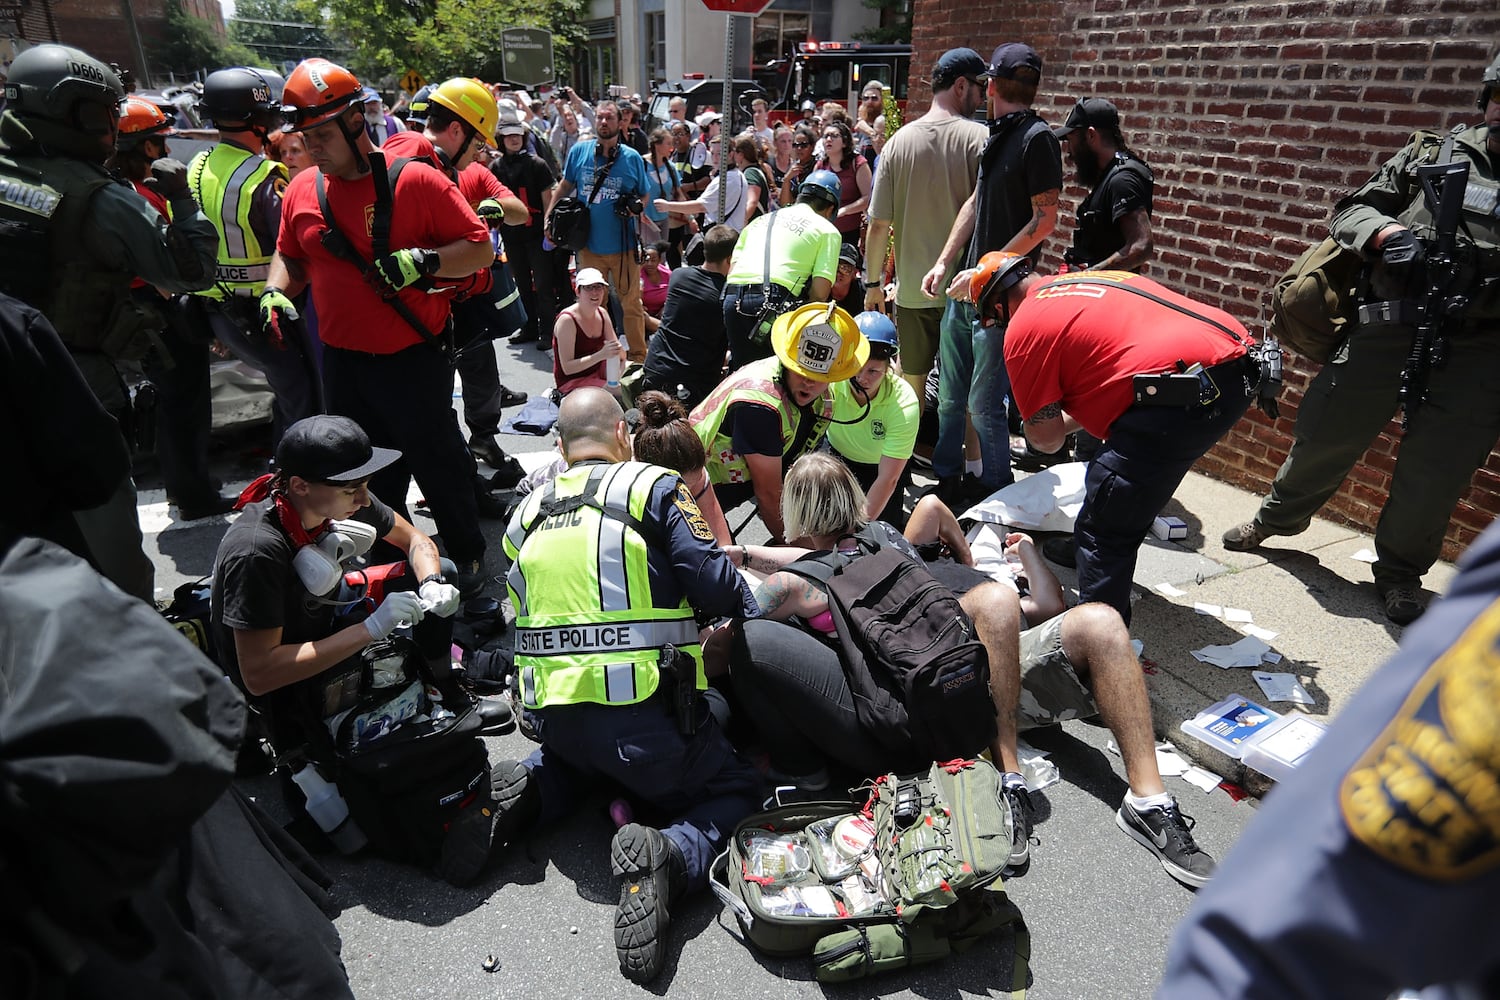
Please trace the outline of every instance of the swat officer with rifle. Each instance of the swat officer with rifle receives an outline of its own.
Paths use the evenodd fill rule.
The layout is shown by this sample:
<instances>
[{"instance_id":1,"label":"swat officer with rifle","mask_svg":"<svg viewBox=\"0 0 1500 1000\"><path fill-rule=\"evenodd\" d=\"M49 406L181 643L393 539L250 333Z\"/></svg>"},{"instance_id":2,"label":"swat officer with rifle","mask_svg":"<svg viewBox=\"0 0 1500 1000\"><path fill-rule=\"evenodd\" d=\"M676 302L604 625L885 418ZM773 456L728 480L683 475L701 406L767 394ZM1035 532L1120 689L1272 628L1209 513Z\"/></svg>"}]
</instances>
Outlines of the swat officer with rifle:
<instances>
[{"instance_id":1,"label":"swat officer with rifle","mask_svg":"<svg viewBox=\"0 0 1500 1000\"><path fill-rule=\"evenodd\" d=\"M1420 131L1361 188L1338 203L1331 225L1333 239L1366 259L1357 325L1308 387L1297 415L1294 445L1254 519L1224 533L1226 549L1253 550L1271 536L1300 534L1400 406L1404 411L1402 440L1375 537L1374 580L1388 620L1403 626L1423 614L1420 579L1438 557L1448 520L1458 499L1500 436L1500 342L1500 207L1500 60L1499 56L1485 71L1476 103L1484 122L1445 133Z\"/></svg>"}]
</instances>

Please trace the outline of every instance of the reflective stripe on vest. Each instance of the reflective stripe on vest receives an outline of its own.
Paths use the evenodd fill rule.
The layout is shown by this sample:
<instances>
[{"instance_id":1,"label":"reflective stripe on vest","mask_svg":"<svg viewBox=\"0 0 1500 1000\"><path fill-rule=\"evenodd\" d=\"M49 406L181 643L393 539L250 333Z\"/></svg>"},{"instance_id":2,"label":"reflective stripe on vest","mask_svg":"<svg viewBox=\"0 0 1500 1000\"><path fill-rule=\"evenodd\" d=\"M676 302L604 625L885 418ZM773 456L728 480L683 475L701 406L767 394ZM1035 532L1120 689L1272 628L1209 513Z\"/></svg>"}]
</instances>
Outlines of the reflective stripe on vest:
<instances>
[{"instance_id":1,"label":"reflective stripe on vest","mask_svg":"<svg viewBox=\"0 0 1500 1000\"><path fill-rule=\"evenodd\" d=\"M653 541L643 536L646 507L656 483L671 471L639 462L613 464L590 464L563 471L553 483L529 496L508 527L503 546L512 566L506 580L516 613L515 663L523 706L533 708L582 703L633 704L649 698L657 690L660 649L671 642L700 664L699 687L705 686L696 622L685 599L675 608L653 608L649 564ZM587 504L549 514L543 508L550 502L587 495L617 513L616 517Z\"/></svg>"},{"instance_id":2,"label":"reflective stripe on vest","mask_svg":"<svg viewBox=\"0 0 1500 1000\"><path fill-rule=\"evenodd\" d=\"M262 290L268 273L272 248L261 246L252 226L251 215L255 192L271 175L285 171L283 165L226 142L221 142L211 150L197 154L189 167L190 183L206 217L213 223L220 239L215 286L195 294L221 300L229 293L256 295Z\"/></svg>"},{"instance_id":3,"label":"reflective stripe on vest","mask_svg":"<svg viewBox=\"0 0 1500 1000\"><path fill-rule=\"evenodd\" d=\"M777 412L780 420L782 455L786 457L796 435L800 414L778 379L780 360L773 356L750 363L724 380L691 414L690 421L708 453L706 467L711 483L718 484L749 482L751 478L746 459L734 451L732 435L724 432L723 426L729 407L736 403L762 406ZM817 420L826 421L832 417L832 395L826 392L814 405L818 407ZM805 451L811 451L822 435L822 428L815 428L808 436Z\"/></svg>"}]
</instances>

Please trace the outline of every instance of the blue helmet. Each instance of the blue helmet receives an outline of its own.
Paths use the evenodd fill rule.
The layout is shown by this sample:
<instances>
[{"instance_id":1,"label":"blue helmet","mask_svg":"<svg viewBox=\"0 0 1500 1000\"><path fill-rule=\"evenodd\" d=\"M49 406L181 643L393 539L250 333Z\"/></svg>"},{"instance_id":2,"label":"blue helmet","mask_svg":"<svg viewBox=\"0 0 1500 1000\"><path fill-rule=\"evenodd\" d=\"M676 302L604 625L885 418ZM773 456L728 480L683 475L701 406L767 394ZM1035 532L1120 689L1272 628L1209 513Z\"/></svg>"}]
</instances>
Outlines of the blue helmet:
<instances>
[{"instance_id":1,"label":"blue helmet","mask_svg":"<svg viewBox=\"0 0 1500 1000\"><path fill-rule=\"evenodd\" d=\"M890 318L883 313L876 311L866 311L855 316L855 323L871 345L871 357L888 360L900 352L896 327Z\"/></svg>"},{"instance_id":2,"label":"blue helmet","mask_svg":"<svg viewBox=\"0 0 1500 1000\"><path fill-rule=\"evenodd\" d=\"M812 199L823 200L836 207L841 203L841 184L837 175L831 171L824 169L814 171L803 180L798 190L797 201L808 201Z\"/></svg>"},{"instance_id":3,"label":"blue helmet","mask_svg":"<svg viewBox=\"0 0 1500 1000\"><path fill-rule=\"evenodd\" d=\"M425 127L428 113L430 95L435 88L429 84L418 89L408 102L408 108L407 123L415 125Z\"/></svg>"}]
</instances>

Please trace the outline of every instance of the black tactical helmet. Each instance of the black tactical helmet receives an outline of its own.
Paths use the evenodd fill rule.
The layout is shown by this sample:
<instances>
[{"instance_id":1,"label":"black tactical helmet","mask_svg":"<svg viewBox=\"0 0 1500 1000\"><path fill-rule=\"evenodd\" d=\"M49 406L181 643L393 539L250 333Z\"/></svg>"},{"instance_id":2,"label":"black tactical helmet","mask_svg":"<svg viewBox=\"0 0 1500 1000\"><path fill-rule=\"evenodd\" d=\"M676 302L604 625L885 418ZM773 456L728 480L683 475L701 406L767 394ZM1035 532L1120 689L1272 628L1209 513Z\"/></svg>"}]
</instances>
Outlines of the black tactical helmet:
<instances>
[{"instance_id":1,"label":"black tactical helmet","mask_svg":"<svg viewBox=\"0 0 1500 1000\"><path fill-rule=\"evenodd\" d=\"M1486 70L1482 79L1483 85L1476 102L1478 110L1484 112L1491 99L1495 97L1500 87L1500 53Z\"/></svg>"},{"instance_id":2,"label":"black tactical helmet","mask_svg":"<svg viewBox=\"0 0 1500 1000\"><path fill-rule=\"evenodd\" d=\"M4 89L6 107L4 124L0 128L12 145L36 144L45 155L60 155L101 163L110 153L125 92L117 70L76 48L48 43L25 50L14 59Z\"/></svg>"},{"instance_id":3,"label":"black tactical helmet","mask_svg":"<svg viewBox=\"0 0 1500 1000\"><path fill-rule=\"evenodd\" d=\"M206 78L198 105L202 114L220 129L238 129L251 128L263 131L275 129L281 124L281 88L274 85L261 71L245 67L234 67L215 71Z\"/></svg>"},{"instance_id":4,"label":"black tactical helmet","mask_svg":"<svg viewBox=\"0 0 1500 1000\"><path fill-rule=\"evenodd\" d=\"M4 89L7 109L26 119L44 119L72 127L93 135L104 135L113 129L126 94L116 69L75 48L56 44L42 44L23 51L13 60Z\"/></svg>"}]
</instances>

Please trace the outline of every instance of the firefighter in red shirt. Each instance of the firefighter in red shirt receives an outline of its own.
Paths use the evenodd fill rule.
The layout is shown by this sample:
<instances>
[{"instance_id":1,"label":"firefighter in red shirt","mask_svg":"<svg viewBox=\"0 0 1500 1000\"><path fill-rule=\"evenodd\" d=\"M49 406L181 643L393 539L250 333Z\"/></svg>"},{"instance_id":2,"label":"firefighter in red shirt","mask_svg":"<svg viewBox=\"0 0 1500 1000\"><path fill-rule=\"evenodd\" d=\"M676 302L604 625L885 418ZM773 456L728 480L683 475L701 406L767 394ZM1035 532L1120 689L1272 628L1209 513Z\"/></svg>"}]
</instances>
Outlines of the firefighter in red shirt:
<instances>
[{"instance_id":1,"label":"firefighter in red shirt","mask_svg":"<svg viewBox=\"0 0 1500 1000\"><path fill-rule=\"evenodd\" d=\"M484 85L472 79L453 78L430 89L420 107L414 102L408 130L389 137L382 147L389 161L401 156L427 160L448 175L477 214L488 223L522 224L530 217L525 204L480 162L494 146L498 109L495 98ZM488 338L458 355L457 367L462 385L465 422L470 430L469 447L474 456L496 470L508 470L517 479L523 470L507 456L496 440L502 407L523 404L527 397L504 386L500 380L496 354ZM464 287L453 312L457 342L462 344L486 337L488 325L498 319L491 268L476 272ZM513 330L498 330L488 336L508 336ZM497 260L494 268L505 266Z\"/></svg>"},{"instance_id":2,"label":"firefighter in red shirt","mask_svg":"<svg viewBox=\"0 0 1500 1000\"><path fill-rule=\"evenodd\" d=\"M426 163L408 162L390 184L384 159L365 132L359 80L350 71L322 59L301 62L287 80L283 93L284 130L301 132L317 170L303 171L286 189L276 252L260 303L261 319L269 330L296 313L290 297L310 285L324 348L324 379L329 411L356 420L377 446L399 449L405 458L378 473L370 488L399 502L414 475L430 506L448 554L460 569L455 583L467 598L484 589L484 544L472 481L473 464L451 408L452 371L445 345L451 295L428 293L434 279L462 279L491 264L494 254L487 229L447 177ZM376 194L381 187L390 190L387 205Z\"/></svg>"}]
</instances>

